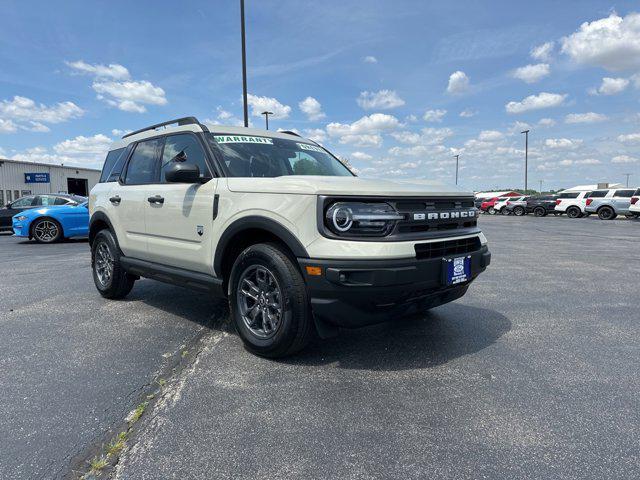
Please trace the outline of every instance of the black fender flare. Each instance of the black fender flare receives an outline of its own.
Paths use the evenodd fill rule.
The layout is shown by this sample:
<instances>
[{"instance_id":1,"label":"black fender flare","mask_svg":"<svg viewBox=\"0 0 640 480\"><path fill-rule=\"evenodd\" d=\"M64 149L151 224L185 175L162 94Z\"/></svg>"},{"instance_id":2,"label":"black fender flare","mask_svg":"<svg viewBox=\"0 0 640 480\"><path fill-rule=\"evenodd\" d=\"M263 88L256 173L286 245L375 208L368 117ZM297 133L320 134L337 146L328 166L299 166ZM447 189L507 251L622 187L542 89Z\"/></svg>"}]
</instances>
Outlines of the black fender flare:
<instances>
[{"instance_id":1,"label":"black fender flare","mask_svg":"<svg viewBox=\"0 0 640 480\"><path fill-rule=\"evenodd\" d=\"M216 247L214 259L214 270L218 276L222 270L223 253L228 246L230 241L235 235L243 230L256 229L262 229L274 235L283 241L296 257L301 258L308 258L308 253L305 248L291 231L280 223L269 218L258 216L248 216L239 219L230 224L220 237Z\"/></svg>"},{"instance_id":2,"label":"black fender flare","mask_svg":"<svg viewBox=\"0 0 640 480\"><path fill-rule=\"evenodd\" d=\"M95 236L96 232L94 231L93 227L98 221L106 223L114 235L115 238L115 231L111 222L107 215L101 211L95 211L91 216L89 222L89 244L91 245Z\"/></svg>"}]
</instances>

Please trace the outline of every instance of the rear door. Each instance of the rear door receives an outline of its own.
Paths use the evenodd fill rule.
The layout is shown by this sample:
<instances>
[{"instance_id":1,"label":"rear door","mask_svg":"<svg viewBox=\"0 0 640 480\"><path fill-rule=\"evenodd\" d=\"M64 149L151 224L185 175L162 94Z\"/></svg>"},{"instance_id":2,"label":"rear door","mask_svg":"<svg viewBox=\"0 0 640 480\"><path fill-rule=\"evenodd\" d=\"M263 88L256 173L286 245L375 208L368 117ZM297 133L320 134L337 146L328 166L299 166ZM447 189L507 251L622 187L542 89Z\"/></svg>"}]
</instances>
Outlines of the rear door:
<instances>
[{"instance_id":1,"label":"rear door","mask_svg":"<svg viewBox=\"0 0 640 480\"><path fill-rule=\"evenodd\" d=\"M109 200L110 204L108 215L112 220L120 247L125 255L144 260L148 259L145 214L149 187L157 182L159 177L159 157L162 145L162 137L139 142L135 145L118 184L111 190Z\"/></svg>"},{"instance_id":2,"label":"rear door","mask_svg":"<svg viewBox=\"0 0 640 480\"><path fill-rule=\"evenodd\" d=\"M629 212L630 200L634 193L635 189L619 189L614 192L613 198L613 202L615 207L616 213L624 214Z\"/></svg>"},{"instance_id":3,"label":"rear door","mask_svg":"<svg viewBox=\"0 0 640 480\"><path fill-rule=\"evenodd\" d=\"M149 186L148 193L149 200L145 205L149 260L158 263L206 273L212 273L213 264L211 244L211 238L214 210L214 198L217 186L217 179L213 177L204 148L197 135L190 133L181 133L165 137L161 156L159 182ZM176 162L185 162L199 166L202 183L191 184L166 182L165 173Z\"/></svg>"}]
</instances>

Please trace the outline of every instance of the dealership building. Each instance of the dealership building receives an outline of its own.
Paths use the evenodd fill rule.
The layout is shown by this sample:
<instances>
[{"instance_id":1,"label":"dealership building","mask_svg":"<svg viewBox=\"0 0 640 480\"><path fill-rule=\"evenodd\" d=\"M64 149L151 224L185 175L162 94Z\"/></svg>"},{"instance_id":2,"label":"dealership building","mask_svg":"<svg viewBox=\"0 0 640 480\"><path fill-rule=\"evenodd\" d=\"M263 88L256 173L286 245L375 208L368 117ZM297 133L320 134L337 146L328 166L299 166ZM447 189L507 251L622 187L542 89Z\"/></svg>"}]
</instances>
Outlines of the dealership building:
<instances>
[{"instance_id":1,"label":"dealership building","mask_svg":"<svg viewBox=\"0 0 640 480\"><path fill-rule=\"evenodd\" d=\"M99 170L50 164L0 159L0 207L20 197L31 194L58 193L66 193L87 196L91 188L98 182L100 175Z\"/></svg>"}]
</instances>

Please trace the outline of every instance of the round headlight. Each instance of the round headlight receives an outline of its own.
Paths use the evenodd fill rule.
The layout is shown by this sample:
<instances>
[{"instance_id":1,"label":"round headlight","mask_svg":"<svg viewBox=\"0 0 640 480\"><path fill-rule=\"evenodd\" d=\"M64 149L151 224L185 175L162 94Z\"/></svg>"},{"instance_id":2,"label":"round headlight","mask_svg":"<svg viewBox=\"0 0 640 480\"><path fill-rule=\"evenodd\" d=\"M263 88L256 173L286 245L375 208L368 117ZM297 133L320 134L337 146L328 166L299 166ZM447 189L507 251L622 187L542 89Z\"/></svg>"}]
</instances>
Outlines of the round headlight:
<instances>
[{"instance_id":1,"label":"round headlight","mask_svg":"<svg viewBox=\"0 0 640 480\"><path fill-rule=\"evenodd\" d=\"M337 208L333 209L331 216L334 228L341 232L345 232L350 229L353 224L353 213L351 209L345 206L337 206Z\"/></svg>"}]
</instances>

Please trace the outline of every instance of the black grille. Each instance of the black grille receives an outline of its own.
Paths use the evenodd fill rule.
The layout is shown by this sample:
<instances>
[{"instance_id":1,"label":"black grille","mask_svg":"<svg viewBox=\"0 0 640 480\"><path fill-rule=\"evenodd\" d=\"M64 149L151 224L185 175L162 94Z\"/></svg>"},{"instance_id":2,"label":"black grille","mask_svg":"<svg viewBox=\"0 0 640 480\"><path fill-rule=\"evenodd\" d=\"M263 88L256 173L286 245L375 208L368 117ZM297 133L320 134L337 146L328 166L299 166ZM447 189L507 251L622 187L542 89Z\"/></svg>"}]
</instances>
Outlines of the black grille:
<instances>
[{"instance_id":1,"label":"black grille","mask_svg":"<svg viewBox=\"0 0 640 480\"><path fill-rule=\"evenodd\" d=\"M452 212L468 212L474 209L474 203L472 198L463 198L408 199L398 199L390 202L396 209L400 213L405 214L405 219L399 222L394 233L401 235L421 234L426 232L435 233L442 231L477 227L477 217L453 218L433 220L425 219L415 219L414 214L422 214L428 216L429 213Z\"/></svg>"},{"instance_id":2,"label":"black grille","mask_svg":"<svg viewBox=\"0 0 640 480\"><path fill-rule=\"evenodd\" d=\"M418 259L429 259L455 255L461 255L473 252L479 250L481 246L480 240L477 236L475 237L454 240L450 240L434 242L418 244L415 245L416 257Z\"/></svg>"}]
</instances>

